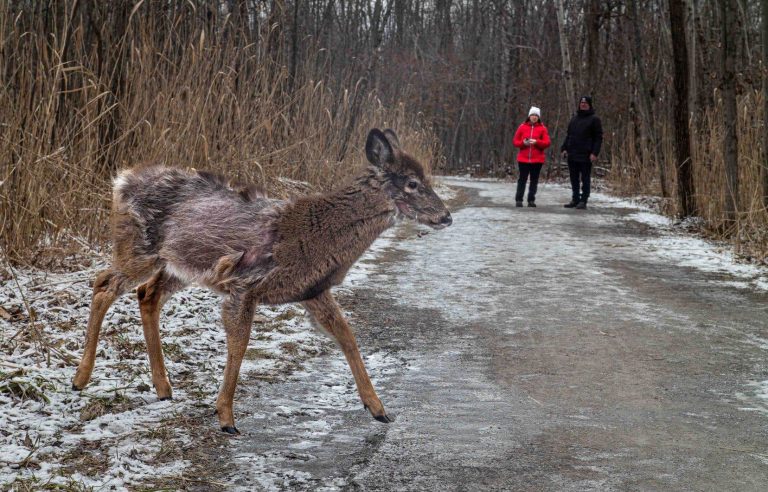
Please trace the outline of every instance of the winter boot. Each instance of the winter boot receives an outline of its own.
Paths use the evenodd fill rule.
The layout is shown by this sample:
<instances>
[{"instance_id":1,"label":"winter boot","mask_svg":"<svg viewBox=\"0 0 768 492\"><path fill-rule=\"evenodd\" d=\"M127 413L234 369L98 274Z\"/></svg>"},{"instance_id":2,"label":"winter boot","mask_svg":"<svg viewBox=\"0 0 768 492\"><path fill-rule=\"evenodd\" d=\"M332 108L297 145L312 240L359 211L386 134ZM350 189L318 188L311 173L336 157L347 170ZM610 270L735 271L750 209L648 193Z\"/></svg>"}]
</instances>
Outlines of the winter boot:
<instances>
[{"instance_id":1,"label":"winter boot","mask_svg":"<svg viewBox=\"0 0 768 492\"><path fill-rule=\"evenodd\" d=\"M572 201L564 205L564 208L573 208L577 207L578 203L576 200L570 200Z\"/></svg>"},{"instance_id":2,"label":"winter boot","mask_svg":"<svg viewBox=\"0 0 768 492\"><path fill-rule=\"evenodd\" d=\"M576 209L583 210L587 208L587 204L586 201L582 201L575 205L575 207Z\"/></svg>"},{"instance_id":3,"label":"winter boot","mask_svg":"<svg viewBox=\"0 0 768 492\"><path fill-rule=\"evenodd\" d=\"M529 200L528 205L528 207L534 207L535 209L536 205L535 202L530 202Z\"/></svg>"},{"instance_id":4,"label":"winter boot","mask_svg":"<svg viewBox=\"0 0 768 492\"><path fill-rule=\"evenodd\" d=\"M516 201L516 207L523 207L523 202L521 201Z\"/></svg>"}]
</instances>

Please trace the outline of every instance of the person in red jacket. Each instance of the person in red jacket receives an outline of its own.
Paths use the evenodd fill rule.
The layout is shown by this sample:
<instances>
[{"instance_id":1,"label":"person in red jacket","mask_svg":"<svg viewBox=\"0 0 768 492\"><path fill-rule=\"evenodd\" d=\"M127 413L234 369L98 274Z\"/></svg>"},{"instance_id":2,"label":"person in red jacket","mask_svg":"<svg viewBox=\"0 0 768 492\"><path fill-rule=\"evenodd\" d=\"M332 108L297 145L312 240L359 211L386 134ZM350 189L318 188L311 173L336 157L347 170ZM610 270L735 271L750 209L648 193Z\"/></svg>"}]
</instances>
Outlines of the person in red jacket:
<instances>
[{"instance_id":1,"label":"person in red jacket","mask_svg":"<svg viewBox=\"0 0 768 492\"><path fill-rule=\"evenodd\" d=\"M540 121L541 113L539 107L530 107L527 120L521 124L515 133L512 145L520 149L518 156L519 178L517 183L516 202L516 207L522 207L525 188L529 175L530 183L528 194L528 207L535 207L535 198L539 176L545 160L545 149L549 147L551 143L547 129Z\"/></svg>"}]
</instances>

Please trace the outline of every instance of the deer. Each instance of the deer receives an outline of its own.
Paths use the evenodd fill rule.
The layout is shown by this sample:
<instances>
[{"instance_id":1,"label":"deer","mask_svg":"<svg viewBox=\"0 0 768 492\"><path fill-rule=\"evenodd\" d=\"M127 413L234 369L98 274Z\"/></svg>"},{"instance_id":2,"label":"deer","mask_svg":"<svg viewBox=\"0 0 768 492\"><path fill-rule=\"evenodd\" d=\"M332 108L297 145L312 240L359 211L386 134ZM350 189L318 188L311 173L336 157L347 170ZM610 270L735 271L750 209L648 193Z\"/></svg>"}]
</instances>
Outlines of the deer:
<instances>
[{"instance_id":1,"label":"deer","mask_svg":"<svg viewBox=\"0 0 768 492\"><path fill-rule=\"evenodd\" d=\"M401 220L410 220L439 230L452 224L451 214L433 189L431 177L420 162L403 150L393 129L369 131L365 144L366 166L343 186L324 194L309 194L286 200L271 199L256 185L241 186L209 172L156 165L121 170L113 182L111 237L113 248L111 265L95 277L83 353L71 385L74 391L81 391L87 384L94 368L99 333L108 309L119 296L135 288L154 388L159 400L172 399L172 389L163 358L159 328L160 310L174 293L193 283L210 289L222 296L221 317L225 332L227 353L223 377L215 406L222 432L238 435L233 412L234 394L241 366L248 345L256 306L301 303L313 323L337 342L351 370L362 404L378 422L392 423L369 378L354 335L330 289L342 282L348 271L379 235Z\"/></svg>"}]
</instances>

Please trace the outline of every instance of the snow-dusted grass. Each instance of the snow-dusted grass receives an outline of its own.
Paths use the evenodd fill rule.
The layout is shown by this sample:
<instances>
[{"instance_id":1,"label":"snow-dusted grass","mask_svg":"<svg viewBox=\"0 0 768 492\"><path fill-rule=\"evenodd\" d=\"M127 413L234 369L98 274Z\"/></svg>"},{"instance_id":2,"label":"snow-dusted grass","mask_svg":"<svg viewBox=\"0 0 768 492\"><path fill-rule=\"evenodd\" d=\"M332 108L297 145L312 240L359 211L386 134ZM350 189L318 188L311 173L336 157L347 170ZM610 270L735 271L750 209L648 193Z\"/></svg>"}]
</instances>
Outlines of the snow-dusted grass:
<instances>
[{"instance_id":1,"label":"snow-dusted grass","mask_svg":"<svg viewBox=\"0 0 768 492\"><path fill-rule=\"evenodd\" d=\"M178 293L166 306L160 323L165 357L174 392L172 401L159 402L152 387L135 292L124 295L112 306L103 325L94 373L89 385L81 393L73 392L70 385L82 350L91 294L90 282L104 265L72 273L54 274L32 270L8 270L9 278L0 283L0 351L0 489L16 482L16 486L34 489L49 485L119 489L174 476L182 479L189 464L182 456L196 444L195 426L218 431L213 405L222 376L226 352L225 337L219 318L219 297L206 290L194 287ZM261 307L256 318L251 344L243 365L242 374L265 380L276 378L299 367L302 360L326 350L330 342L311 328L301 308L293 306Z\"/></svg>"}]
</instances>

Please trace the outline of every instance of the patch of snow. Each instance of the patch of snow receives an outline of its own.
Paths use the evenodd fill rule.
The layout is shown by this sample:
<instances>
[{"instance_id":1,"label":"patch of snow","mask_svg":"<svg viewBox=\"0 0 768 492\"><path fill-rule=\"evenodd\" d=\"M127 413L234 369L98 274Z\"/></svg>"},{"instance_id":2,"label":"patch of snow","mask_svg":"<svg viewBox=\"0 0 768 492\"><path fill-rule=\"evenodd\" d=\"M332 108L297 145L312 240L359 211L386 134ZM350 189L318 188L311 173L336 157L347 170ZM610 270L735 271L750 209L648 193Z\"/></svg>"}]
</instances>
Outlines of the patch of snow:
<instances>
[{"instance_id":1,"label":"patch of snow","mask_svg":"<svg viewBox=\"0 0 768 492\"><path fill-rule=\"evenodd\" d=\"M639 212L631 214L626 218L640 222L654 227L661 228L669 228L672 224L671 219L665 216L650 212Z\"/></svg>"},{"instance_id":2,"label":"patch of snow","mask_svg":"<svg viewBox=\"0 0 768 492\"><path fill-rule=\"evenodd\" d=\"M647 247L660 257L668 259L678 265L697 269L704 272L724 274L736 279L741 284L745 283L757 290L768 290L768 268L738 262L735 256L727 249L720 247L709 241L698 238L671 233L667 233L658 238L650 238L646 240ZM726 279L725 282L734 282Z\"/></svg>"},{"instance_id":3,"label":"patch of snow","mask_svg":"<svg viewBox=\"0 0 768 492\"><path fill-rule=\"evenodd\" d=\"M603 207L629 209L634 209L643 212L649 212L654 215L659 215L653 213L651 207L647 206L648 197L644 197L640 196L636 197L617 197L598 192L592 192L589 198L590 202L598 203ZM567 188L570 192L570 187Z\"/></svg>"},{"instance_id":4,"label":"patch of snow","mask_svg":"<svg viewBox=\"0 0 768 492\"><path fill-rule=\"evenodd\" d=\"M760 291L768 291L768 268L739 262L728 246L677 232L672 229L673 222L670 218L654 212L637 200L627 199L619 199L598 193L589 198L599 206L635 209L641 210L627 215L622 220L630 220L642 223L652 227L658 232L658 237L647 238L644 242L646 248L654 254L671 261L678 265L697 269L704 272L726 274L737 280L724 279L718 282L741 289L750 288ZM696 222L695 218L690 220Z\"/></svg>"},{"instance_id":5,"label":"patch of snow","mask_svg":"<svg viewBox=\"0 0 768 492\"><path fill-rule=\"evenodd\" d=\"M82 392L72 392L71 382L82 351L91 295L90 282L106 264L100 263L96 267L74 273L54 274L37 270L14 270L14 278L0 283L0 306L15 319L0 318L0 430L0 488L6 488L16 481L63 486L74 482L84 487L123 490L140 486L144 481L181 475L190 464L182 460L157 461L164 439L151 431L173 422L179 414L199 414L201 404L212 408L223 376L227 342L219 320L220 298L206 289L191 288L178 293L167 303L160 321L165 360L174 391L172 401L158 401L152 386L135 292L118 298L106 316L102 327L92 379ZM241 373L278 376L295 359L319 354L329 342L313 330L300 306L259 307L250 345L257 356L245 359ZM72 465L65 457L84 452L101 462L104 469L92 470ZM179 446L195 441L184 427L173 426L173 435L165 438ZM27 306L37 315L33 322L28 316ZM216 426L215 416L209 425Z\"/></svg>"},{"instance_id":6,"label":"patch of snow","mask_svg":"<svg viewBox=\"0 0 768 492\"><path fill-rule=\"evenodd\" d=\"M735 396L739 400L750 405L739 409L743 411L753 411L768 415L768 380L764 381L754 381L748 382L746 386L750 389L745 392L737 392Z\"/></svg>"},{"instance_id":7,"label":"patch of snow","mask_svg":"<svg viewBox=\"0 0 768 492\"><path fill-rule=\"evenodd\" d=\"M746 335L746 342L756 346L764 350L768 350L768 339L767 339L750 334ZM768 382L765 383L768 385Z\"/></svg>"}]
</instances>

